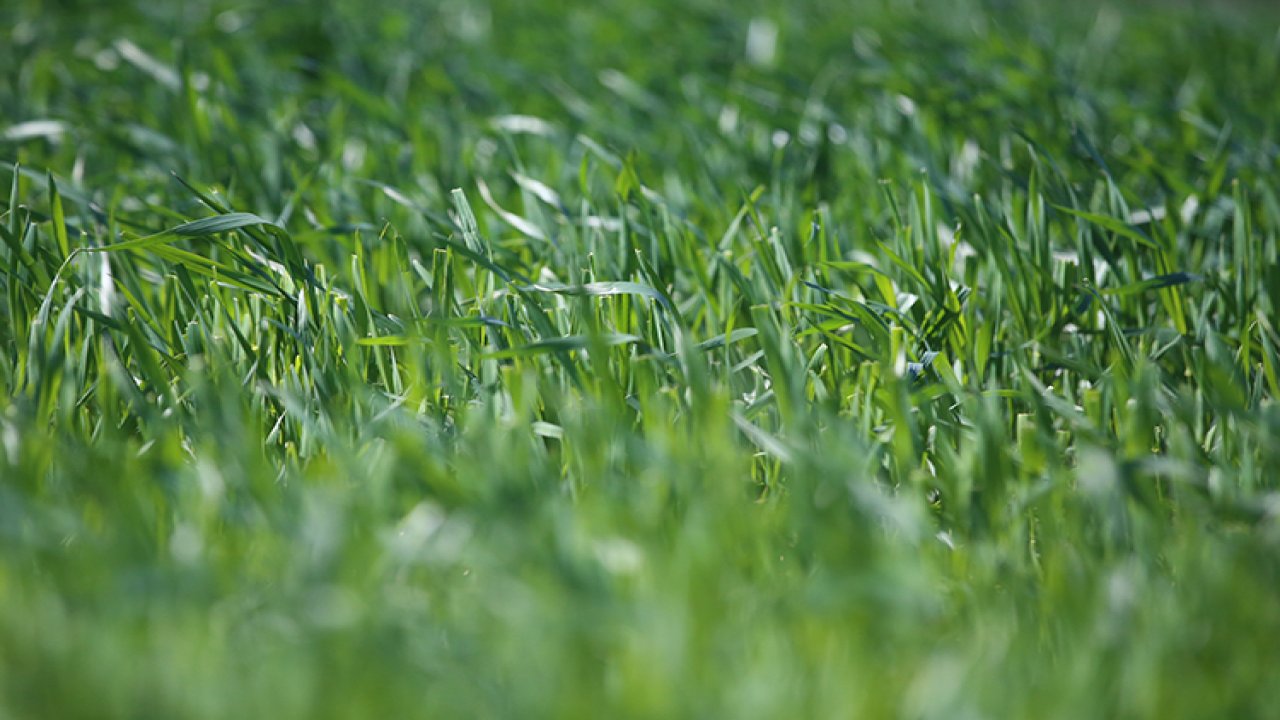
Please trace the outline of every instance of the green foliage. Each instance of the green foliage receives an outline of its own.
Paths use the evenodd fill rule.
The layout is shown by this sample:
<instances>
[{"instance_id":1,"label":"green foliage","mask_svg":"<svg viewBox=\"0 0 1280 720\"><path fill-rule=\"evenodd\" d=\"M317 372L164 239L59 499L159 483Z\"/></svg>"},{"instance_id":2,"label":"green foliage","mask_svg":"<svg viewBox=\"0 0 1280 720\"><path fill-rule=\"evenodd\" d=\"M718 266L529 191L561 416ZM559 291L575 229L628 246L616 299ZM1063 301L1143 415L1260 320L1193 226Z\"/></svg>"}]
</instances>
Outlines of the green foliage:
<instances>
[{"instance_id":1,"label":"green foliage","mask_svg":"<svg viewBox=\"0 0 1280 720\"><path fill-rule=\"evenodd\" d=\"M1273 324L1280 290L1277 13L1268 7L964 2L410 2L159 3L10 0L0 70L0 399L0 718L463 717L1273 717L1280 678L1280 486L1280 338Z\"/></svg>"}]
</instances>

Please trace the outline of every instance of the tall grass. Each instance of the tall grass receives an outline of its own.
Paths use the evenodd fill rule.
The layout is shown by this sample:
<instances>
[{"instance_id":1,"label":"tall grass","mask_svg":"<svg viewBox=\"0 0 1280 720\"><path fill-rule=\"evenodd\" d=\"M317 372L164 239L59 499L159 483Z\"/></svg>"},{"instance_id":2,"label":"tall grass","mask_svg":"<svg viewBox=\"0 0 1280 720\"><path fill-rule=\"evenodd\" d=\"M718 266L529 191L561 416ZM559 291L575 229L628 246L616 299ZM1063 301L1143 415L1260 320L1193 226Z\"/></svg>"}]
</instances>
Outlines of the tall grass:
<instances>
[{"instance_id":1,"label":"tall grass","mask_svg":"<svg viewBox=\"0 0 1280 720\"><path fill-rule=\"evenodd\" d=\"M1274 297L1280 293L1277 13L1264 7L893 2L437 3L17 3L0 52L0 181L0 482L0 717L1275 717L1280 576L1280 406Z\"/></svg>"}]
</instances>

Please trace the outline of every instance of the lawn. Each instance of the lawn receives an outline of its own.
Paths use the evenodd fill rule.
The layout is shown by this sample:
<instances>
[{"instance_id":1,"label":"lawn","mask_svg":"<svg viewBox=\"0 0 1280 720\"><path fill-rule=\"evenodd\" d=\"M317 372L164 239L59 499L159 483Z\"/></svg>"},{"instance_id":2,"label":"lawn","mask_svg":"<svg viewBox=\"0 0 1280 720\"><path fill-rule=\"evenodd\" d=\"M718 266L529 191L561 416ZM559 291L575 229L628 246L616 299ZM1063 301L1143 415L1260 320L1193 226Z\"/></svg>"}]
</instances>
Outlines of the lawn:
<instances>
[{"instance_id":1,"label":"lawn","mask_svg":"<svg viewBox=\"0 0 1280 720\"><path fill-rule=\"evenodd\" d=\"M1266 3L1006 0L595 0L283 0L4 0L0 42L0 719L55 718L1264 718L1280 718L1280 318L1280 12Z\"/></svg>"}]
</instances>

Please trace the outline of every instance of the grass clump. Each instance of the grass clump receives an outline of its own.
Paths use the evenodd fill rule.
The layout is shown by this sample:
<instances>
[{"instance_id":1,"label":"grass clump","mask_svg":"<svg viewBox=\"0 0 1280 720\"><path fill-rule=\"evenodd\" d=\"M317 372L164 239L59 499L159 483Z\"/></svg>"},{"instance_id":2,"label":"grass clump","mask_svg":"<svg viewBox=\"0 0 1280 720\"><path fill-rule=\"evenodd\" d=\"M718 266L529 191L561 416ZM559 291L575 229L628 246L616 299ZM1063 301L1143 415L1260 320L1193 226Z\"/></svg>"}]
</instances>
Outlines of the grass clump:
<instances>
[{"instance_id":1,"label":"grass clump","mask_svg":"<svg viewBox=\"0 0 1280 720\"><path fill-rule=\"evenodd\" d=\"M0 181L0 566L0 717L1053 717L1274 717L1280 611L1278 337L1277 14L1263 5L935 3L603 2L280 3L18 3L0 51Z\"/></svg>"}]
</instances>

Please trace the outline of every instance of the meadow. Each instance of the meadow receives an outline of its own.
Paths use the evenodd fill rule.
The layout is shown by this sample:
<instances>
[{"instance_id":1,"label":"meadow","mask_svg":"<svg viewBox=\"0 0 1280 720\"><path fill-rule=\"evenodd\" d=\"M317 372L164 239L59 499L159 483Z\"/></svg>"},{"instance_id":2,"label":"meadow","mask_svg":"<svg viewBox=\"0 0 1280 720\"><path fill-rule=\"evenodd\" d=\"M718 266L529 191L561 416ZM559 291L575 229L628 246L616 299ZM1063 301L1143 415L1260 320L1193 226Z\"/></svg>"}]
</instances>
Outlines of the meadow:
<instances>
[{"instance_id":1,"label":"meadow","mask_svg":"<svg viewBox=\"0 0 1280 720\"><path fill-rule=\"evenodd\" d=\"M1265 3L749 0L462 1L4 0L0 43L0 718L1111 718L1280 718L1280 332L1280 12Z\"/></svg>"}]
</instances>

